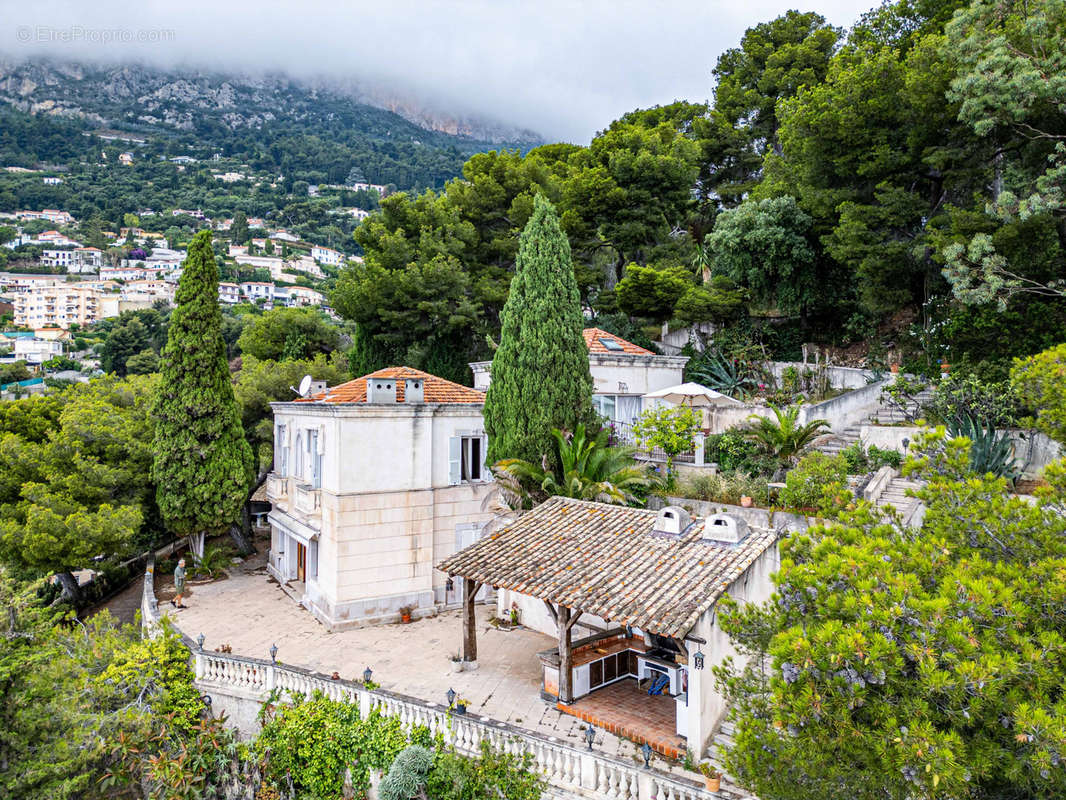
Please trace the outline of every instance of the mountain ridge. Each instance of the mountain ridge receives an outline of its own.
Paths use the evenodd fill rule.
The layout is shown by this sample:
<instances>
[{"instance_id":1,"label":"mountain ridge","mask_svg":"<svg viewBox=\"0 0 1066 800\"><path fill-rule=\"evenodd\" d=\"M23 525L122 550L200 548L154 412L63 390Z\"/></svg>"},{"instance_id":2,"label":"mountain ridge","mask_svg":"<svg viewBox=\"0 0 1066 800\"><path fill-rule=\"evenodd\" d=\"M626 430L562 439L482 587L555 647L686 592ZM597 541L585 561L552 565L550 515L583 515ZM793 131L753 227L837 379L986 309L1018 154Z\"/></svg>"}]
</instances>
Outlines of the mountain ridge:
<instances>
[{"instance_id":1,"label":"mountain ridge","mask_svg":"<svg viewBox=\"0 0 1066 800\"><path fill-rule=\"evenodd\" d=\"M38 58L18 60L0 56L0 103L25 112L78 118L99 126L144 125L187 132L196 129L194 115L208 115L232 130L258 127L280 119L315 121L318 117L337 113L337 106L367 107L394 114L439 145L446 142L433 137L445 136L476 143L528 148L544 140L535 132L474 116L455 114L433 109L413 98L379 85L352 80L344 82L326 78L304 79L277 73L229 72L190 67L164 69L140 63L106 64ZM397 121L396 130L378 134L418 137L416 130L406 130ZM326 106L318 114L315 104Z\"/></svg>"}]
</instances>

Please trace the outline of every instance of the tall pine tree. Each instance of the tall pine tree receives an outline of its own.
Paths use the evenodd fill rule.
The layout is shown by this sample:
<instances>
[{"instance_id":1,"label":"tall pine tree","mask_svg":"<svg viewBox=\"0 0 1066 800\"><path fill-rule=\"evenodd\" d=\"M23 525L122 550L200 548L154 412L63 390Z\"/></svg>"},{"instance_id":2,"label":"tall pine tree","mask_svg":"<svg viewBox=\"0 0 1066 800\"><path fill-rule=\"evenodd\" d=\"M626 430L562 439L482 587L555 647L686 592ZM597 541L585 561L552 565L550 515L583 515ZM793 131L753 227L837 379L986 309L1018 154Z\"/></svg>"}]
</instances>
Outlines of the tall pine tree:
<instances>
[{"instance_id":1,"label":"tall pine tree","mask_svg":"<svg viewBox=\"0 0 1066 800\"><path fill-rule=\"evenodd\" d=\"M225 356L225 345L221 332L222 317L218 301L218 268L211 245L211 234L204 230L192 239L176 296L177 306L170 319L167 344L162 352L161 377L153 405L155 427L153 476L157 487L157 503L166 524L175 535L189 537L196 555L202 555L205 534L224 532L238 517L251 476L252 454L244 435Z\"/></svg>"},{"instance_id":2,"label":"tall pine tree","mask_svg":"<svg viewBox=\"0 0 1066 800\"><path fill-rule=\"evenodd\" d=\"M573 430L577 423L590 419L592 382L588 353L582 337L583 317L568 239L561 229L554 209L549 201L539 194L535 199L534 210L520 238L515 274L501 319L501 341L492 363L491 381L484 407L485 426L489 437L489 461L517 458L539 463L544 456L553 461L555 449L550 430L556 428Z\"/></svg>"}]
</instances>

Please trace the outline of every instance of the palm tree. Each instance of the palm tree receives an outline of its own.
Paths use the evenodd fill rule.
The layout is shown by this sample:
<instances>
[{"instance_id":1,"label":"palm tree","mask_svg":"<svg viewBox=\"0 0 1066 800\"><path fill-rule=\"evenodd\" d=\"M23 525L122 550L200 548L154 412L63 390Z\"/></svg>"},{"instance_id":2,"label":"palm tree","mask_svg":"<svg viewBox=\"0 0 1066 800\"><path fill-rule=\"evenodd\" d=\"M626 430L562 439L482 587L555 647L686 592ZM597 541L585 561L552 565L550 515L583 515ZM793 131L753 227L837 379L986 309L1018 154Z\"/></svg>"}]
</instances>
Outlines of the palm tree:
<instances>
[{"instance_id":1,"label":"palm tree","mask_svg":"<svg viewBox=\"0 0 1066 800\"><path fill-rule=\"evenodd\" d=\"M638 466L634 460L637 448L630 446L607 446L607 430L601 430L593 437L587 436L585 424L579 424L572 434L556 429L552 430L561 467L561 478L550 468L546 457L538 464L519 459L504 459L495 464L493 470L504 494L516 498L526 507L535 504L541 496L561 496L617 504L642 505L643 501L635 494L638 490L652 488L658 481L647 466Z\"/></svg>"},{"instance_id":2,"label":"palm tree","mask_svg":"<svg viewBox=\"0 0 1066 800\"><path fill-rule=\"evenodd\" d=\"M783 465L792 461L818 437L829 424L826 419L815 419L801 426L798 422L800 409L798 405L783 409L771 404L769 405L777 420L754 415L748 418L755 422L746 430L746 435L760 443Z\"/></svg>"}]
</instances>

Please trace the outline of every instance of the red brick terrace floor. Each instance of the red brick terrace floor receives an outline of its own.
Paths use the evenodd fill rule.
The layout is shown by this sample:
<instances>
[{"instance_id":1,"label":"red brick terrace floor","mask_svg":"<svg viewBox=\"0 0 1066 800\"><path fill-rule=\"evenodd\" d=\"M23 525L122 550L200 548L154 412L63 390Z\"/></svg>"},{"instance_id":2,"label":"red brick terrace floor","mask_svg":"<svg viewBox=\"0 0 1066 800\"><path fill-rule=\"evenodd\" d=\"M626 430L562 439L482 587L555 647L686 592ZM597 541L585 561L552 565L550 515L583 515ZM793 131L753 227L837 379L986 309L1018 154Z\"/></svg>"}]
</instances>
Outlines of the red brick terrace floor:
<instances>
[{"instance_id":1,"label":"red brick terrace floor","mask_svg":"<svg viewBox=\"0 0 1066 800\"><path fill-rule=\"evenodd\" d=\"M639 688L636 679L626 679L596 690L568 706L558 705L558 709L618 736L632 740L639 745L646 742L657 752L669 758L680 759L684 757L687 748L686 739L676 735L676 714L674 698L668 695L648 695L646 689Z\"/></svg>"}]
</instances>

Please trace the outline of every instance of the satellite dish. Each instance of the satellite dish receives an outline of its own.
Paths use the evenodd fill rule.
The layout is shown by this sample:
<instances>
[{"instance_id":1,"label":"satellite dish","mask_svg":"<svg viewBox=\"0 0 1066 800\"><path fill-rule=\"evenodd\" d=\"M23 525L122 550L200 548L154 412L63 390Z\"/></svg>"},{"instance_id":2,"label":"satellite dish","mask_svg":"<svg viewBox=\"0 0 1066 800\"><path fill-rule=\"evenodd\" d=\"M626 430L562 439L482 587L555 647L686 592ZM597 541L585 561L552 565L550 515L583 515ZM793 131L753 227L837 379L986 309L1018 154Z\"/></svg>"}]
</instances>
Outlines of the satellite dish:
<instances>
[{"instance_id":1,"label":"satellite dish","mask_svg":"<svg viewBox=\"0 0 1066 800\"><path fill-rule=\"evenodd\" d=\"M311 387L312 380L312 376L309 374L303 377L299 385L298 394L302 397L307 397Z\"/></svg>"}]
</instances>

